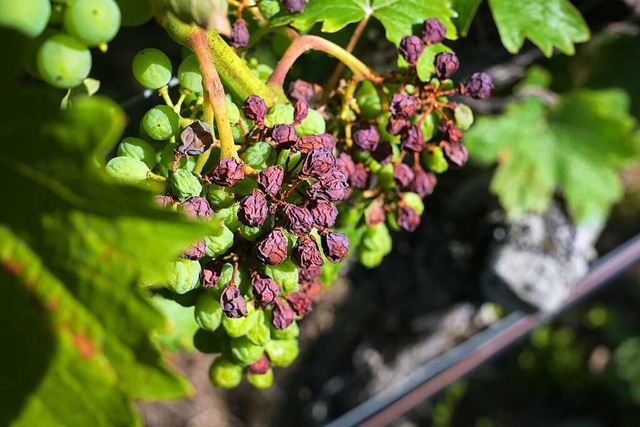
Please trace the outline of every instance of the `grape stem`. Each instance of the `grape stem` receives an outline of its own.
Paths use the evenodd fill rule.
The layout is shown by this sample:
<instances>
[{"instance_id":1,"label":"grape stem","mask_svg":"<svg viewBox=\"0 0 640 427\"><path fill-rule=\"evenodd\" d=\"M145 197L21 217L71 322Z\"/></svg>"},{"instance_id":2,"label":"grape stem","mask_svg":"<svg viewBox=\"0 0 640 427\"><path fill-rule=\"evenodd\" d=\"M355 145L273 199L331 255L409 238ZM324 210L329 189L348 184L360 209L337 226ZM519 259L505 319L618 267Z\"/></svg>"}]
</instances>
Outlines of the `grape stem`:
<instances>
[{"instance_id":1,"label":"grape stem","mask_svg":"<svg viewBox=\"0 0 640 427\"><path fill-rule=\"evenodd\" d=\"M329 54L335 57L345 65L351 69L357 80L368 79L377 86L382 83L382 78L378 75L365 64L346 50L334 43L330 41L317 36L305 35L297 38L293 41L275 68L267 83L269 87L273 90L277 88L282 89L286 75L296 61L301 55L310 50L318 50Z\"/></svg>"},{"instance_id":2,"label":"grape stem","mask_svg":"<svg viewBox=\"0 0 640 427\"><path fill-rule=\"evenodd\" d=\"M209 52L207 32L203 29L199 28L193 31L188 38L188 42L198 61L203 78L205 113L208 107L214 112L212 118L210 113L205 115L205 120L213 129L213 117L217 127L219 140L220 140L221 158L228 158L233 157L239 160L237 149L234 142L227 109L225 93L218 72Z\"/></svg>"}]
</instances>

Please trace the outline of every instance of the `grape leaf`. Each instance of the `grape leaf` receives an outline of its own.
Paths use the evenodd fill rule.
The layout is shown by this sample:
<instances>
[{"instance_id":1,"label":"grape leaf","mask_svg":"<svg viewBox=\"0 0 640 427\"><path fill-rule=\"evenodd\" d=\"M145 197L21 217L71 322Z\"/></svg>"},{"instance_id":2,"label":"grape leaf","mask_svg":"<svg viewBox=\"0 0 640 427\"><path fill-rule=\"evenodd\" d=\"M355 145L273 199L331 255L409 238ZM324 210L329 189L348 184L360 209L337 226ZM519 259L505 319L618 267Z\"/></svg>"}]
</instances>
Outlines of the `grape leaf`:
<instances>
[{"instance_id":1,"label":"grape leaf","mask_svg":"<svg viewBox=\"0 0 640 427\"><path fill-rule=\"evenodd\" d=\"M150 190L115 184L107 180L99 164L118 139L124 127L124 113L111 101L97 97L78 98L70 109L59 113L60 93L52 90L32 89L17 82L13 63L0 70L0 90L13 104L3 114L4 123L0 130L0 142L6 147L0 161L0 178L7 197L0 212L0 276L5 292L0 311L0 338L9 346L0 358L0 390L5 398L0 405L0 425L35 426L133 425L141 423L131 406L131 399L178 398L190 393L189 384L166 365L150 337L166 323L163 316L155 310L138 285L140 277L154 277L187 245L208 232L208 227L154 207ZM24 51L22 38L0 44L0 56L18 59L10 62L20 64L19 53ZM7 32L0 32L4 40L11 40Z\"/></svg>"},{"instance_id":2,"label":"grape leaf","mask_svg":"<svg viewBox=\"0 0 640 427\"><path fill-rule=\"evenodd\" d=\"M322 22L322 32L336 32L348 25L372 16L379 20L385 28L387 39L397 46L404 35L412 34L412 26L421 23L426 19L434 17L440 19L447 29L447 39L457 39L457 32L452 20L456 15L450 4L450 0L313 0L308 3L304 12L296 17L293 22L293 26L303 31L307 30L317 22Z\"/></svg>"},{"instance_id":3,"label":"grape leaf","mask_svg":"<svg viewBox=\"0 0 640 427\"><path fill-rule=\"evenodd\" d=\"M568 209L573 219L579 223L598 223L605 220L612 204L622 197L622 185L618 174L621 168L633 161L640 148L638 135L634 132L635 121L629 114L629 99L624 92L616 90L595 91L577 90L562 96L557 105L547 107L543 101L536 97L529 97L519 103L512 104L502 116L480 118L467 134L465 141L473 158L483 163L499 163L490 187L508 212L515 216L528 212L542 212L547 208L555 191L561 190L567 202Z\"/></svg>"},{"instance_id":4,"label":"grape leaf","mask_svg":"<svg viewBox=\"0 0 640 427\"><path fill-rule=\"evenodd\" d=\"M459 33L464 36L466 36L469 30L472 21L476 13L478 8L482 2L482 0L453 0L452 7L456 12L458 16L453 20Z\"/></svg>"},{"instance_id":5,"label":"grape leaf","mask_svg":"<svg viewBox=\"0 0 640 427\"><path fill-rule=\"evenodd\" d=\"M540 48L547 57L551 56L554 47L560 49L563 53L571 55L575 52L574 43L587 41L590 36L589 30L580 13L568 0L541 0L533 1L511 0L489 0L489 4L503 44L509 52L514 53L518 52L527 38Z\"/></svg>"}]
</instances>

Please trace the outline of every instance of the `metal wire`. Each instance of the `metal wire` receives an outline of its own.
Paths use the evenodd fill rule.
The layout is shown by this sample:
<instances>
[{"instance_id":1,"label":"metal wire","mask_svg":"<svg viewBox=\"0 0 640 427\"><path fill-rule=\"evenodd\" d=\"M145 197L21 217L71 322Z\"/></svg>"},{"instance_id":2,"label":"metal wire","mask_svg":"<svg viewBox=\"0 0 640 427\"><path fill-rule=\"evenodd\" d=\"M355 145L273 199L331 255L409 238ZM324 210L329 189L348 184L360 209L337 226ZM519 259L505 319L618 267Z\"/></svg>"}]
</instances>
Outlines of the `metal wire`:
<instances>
[{"instance_id":1,"label":"metal wire","mask_svg":"<svg viewBox=\"0 0 640 427\"><path fill-rule=\"evenodd\" d=\"M386 426L422 402L430 398L448 386L525 338L535 327L548 322L563 313L601 288L640 259L640 233L599 259L592 267L587 275L576 284L559 309L553 312L528 314L521 311L516 311L491 327L422 366L410 379L370 399L333 421L324 427L349 427L354 426L371 427Z\"/></svg>"}]
</instances>

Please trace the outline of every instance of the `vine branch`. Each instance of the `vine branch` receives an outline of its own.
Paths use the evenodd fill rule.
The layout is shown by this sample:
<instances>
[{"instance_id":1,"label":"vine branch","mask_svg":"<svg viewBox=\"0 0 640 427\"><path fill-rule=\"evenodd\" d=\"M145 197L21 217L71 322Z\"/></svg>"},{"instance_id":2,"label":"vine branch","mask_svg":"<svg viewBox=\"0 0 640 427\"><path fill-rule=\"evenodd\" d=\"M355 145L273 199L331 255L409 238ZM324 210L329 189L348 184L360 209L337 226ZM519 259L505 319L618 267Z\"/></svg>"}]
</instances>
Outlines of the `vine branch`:
<instances>
[{"instance_id":1,"label":"vine branch","mask_svg":"<svg viewBox=\"0 0 640 427\"><path fill-rule=\"evenodd\" d=\"M239 160L228 116L225 94L218 72L212 59L209 50L207 33L204 29L198 28L193 31L188 38L188 43L197 58L203 78L205 118L206 122L213 127L213 118L215 117L220 143L221 153L221 158L226 158L233 157Z\"/></svg>"},{"instance_id":2,"label":"vine branch","mask_svg":"<svg viewBox=\"0 0 640 427\"><path fill-rule=\"evenodd\" d=\"M365 79L369 80L378 85L382 82L382 78L378 75L365 64L346 50L332 42L317 36L306 35L297 38L294 40L278 63L267 83L272 89L277 88L282 89L286 75L295 62L301 55L310 50L318 50L330 54L346 65L354 74L356 78L360 80Z\"/></svg>"}]
</instances>

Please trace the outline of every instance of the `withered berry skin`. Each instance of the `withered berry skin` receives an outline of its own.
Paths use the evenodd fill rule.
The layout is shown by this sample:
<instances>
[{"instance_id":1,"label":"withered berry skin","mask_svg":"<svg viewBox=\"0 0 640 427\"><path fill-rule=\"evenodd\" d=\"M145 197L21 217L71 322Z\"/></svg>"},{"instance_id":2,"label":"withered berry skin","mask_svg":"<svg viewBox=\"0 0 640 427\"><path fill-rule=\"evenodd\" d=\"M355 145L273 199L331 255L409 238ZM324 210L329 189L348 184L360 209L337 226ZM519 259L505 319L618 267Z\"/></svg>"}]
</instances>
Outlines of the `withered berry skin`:
<instances>
[{"instance_id":1,"label":"withered berry skin","mask_svg":"<svg viewBox=\"0 0 640 427\"><path fill-rule=\"evenodd\" d=\"M416 113L418 106L418 101L413 97L402 93L398 93L393 96L391 101L389 107L391 114L394 118L403 118L407 119L412 117Z\"/></svg>"},{"instance_id":2,"label":"withered berry skin","mask_svg":"<svg viewBox=\"0 0 640 427\"><path fill-rule=\"evenodd\" d=\"M463 93L475 99L479 99L483 100L489 98L494 87L492 79L487 73L481 72L476 72L471 75L464 84Z\"/></svg>"},{"instance_id":3,"label":"withered berry skin","mask_svg":"<svg viewBox=\"0 0 640 427\"><path fill-rule=\"evenodd\" d=\"M403 163L400 163L395 166L394 171L394 178L397 184L402 188L408 187L414 178L414 174L411 168L407 164Z\"/></svg>"},{"instance_id":4,"label":"withered berry skin","mask_svg":"<svg viewBox=\"0 0 640 427\"><path fill-rule=\"evenodd\" d=\"M170 195L158 195L156 196L155 197L155 202L158 207L165 208L171 205L174 201L173 197Z\"/></svg>"},{"instance_id":5,"label":"withered berry skin","mask_svg":"<svg viewBox=\"0 0 640 427\"><path fill-rule=\"evenodd\" d=\"M443 122L439 124L439 130L444 133L446 140L452 143L458 143L462 141L464 134L453 122Z\"/></svg>"},{"instance_id":6,"label":"withered berry skin","mask_svg":"<svg viewBox=\"0 0 640 427\"><path fill-rule=\"evenodd\" d=\"M317 200L310 203L308 207L310 211L313 218L314 223L316 226L325 227L329 228L334 226L338 215L338 210L336 206L330 203L323 200Z\"/></svg>"},{"instance_id":7,"label":"withered berry skin","mask_svg":"<svg viewBox=\"0 0 640 427\"><path fill-rule=\"evenodd\" d=\"M265 193L271 195L275 195L279 193L281 189L283 183L284 177L284 169L278 165L270 166L261 171L258 175L257 182L260 189Z\"/></svg>"},{"instance_id":8,"label":"withered berry skin","mask_svg":"<svg viewBox=\"0 0 640 427\"><path fill-rule=\"evenodd\" d=\"M311 199L316 200L320 199L332 202L340 202L346 197L348 188L347 177L343 172L336 168L334 168L325 175L317 182L312 185L308 190L308 194Z\"/></svg>"},{"instance_id":9,"label":"withered berry skin","mask_svg":"<svg viewBox=\"0 0 640 427\"><path fill-rule=\"evenodd\" d=\"M398 226L402 229L406 231L412 232L416 230L420 223L420 217L414 209L405 205L398 208L397 219Z\"/></svg>"},{"instance_id":10,"label":"withered berry skin","mask_svg":"<svg viewBox=\"0 0 640 427\"><path fill-rule=\"evenodd\" d=\"M360 163L355 165L354 170L349 179L349 181L352 187L360 189L365 189L367 186L368 178L369 174L364 165Z\"/></svg>"},{"instance_id":11,"label":"withered berry skin","mask_svg":"<svg viewBox=\"0 0 640 427\"><path fill-rule=\"evenodd\" d=\"M242 107L243 114L250 120L252 120L259 124L263 124L268 110L264 100L256 95L250 95L245 102Z\"/></svg>"},{"instance_id":12,"label":"withered berry skin","mask_svg":"<svg viewBox=\"0 0 640 427\"><path fill-rule=\"evenodd\" d=\"M249 39L249 32L245 21L241 19L237 19L233 24L230 38L230 42L231 46L238 48L247 46Z\"/></svg>"},{"instance_id":13,"label":"withered berry skin","mask_svg":"<svg viewBox=\"0 0 640 427\"><path fill-rule=\"evenodd\" d=\"M181 203L180 207L183 212L188 216L192 218L211 219L214 213L207 199L203 197L192 197L188 199Z\"/></svg>"},{"instance_id":14,"label":"withered berry skin","mask_svg":"<svg viewBox=\"0 0 640 427\"><path fill-rule=\"evenodd\" d=\"M324 149L328 151L332 151L335 146L335 141L330 134L324 133L326 134L314 135L307 135L299 138L294 147L295 150L303 153L307 153L314 150L319 149Z\"/></svg>"},{"instance_id":15,"label":"withered berry skin","mask_svg":"<svg viewBox=\"0 0 640 427\"><path fill-rule=\"evenodd\" d=\"M238 219L244 224L251 227L260 227L265 221L268 214L268 206L267 201L263 193L259 190L253 190L252 193L243 198L239 205L238 214Z\"/></svg>"},{"instance_id":16,"label":"withered berry skin","mask_svg":"<svg viewBox=\"0 0 640 427\"><path fill-rule=\"evenodd\" d=\"M287 124L276 124L273 128L271 134L271 138L280 146L286 147L292 145L297 142L298 137L294 126Z\"/></svg>"},{"instance_id":17,"label":"withered berry skin","mask_svg":"<svg viewBox=\"0 0 640 427\"><path fill-rule=\"evenodd\" d=\"M323 148L316 149L309 152L306 157L300 173L301 176L319 178L325 175L335 167L336 159L333 154Z\"/></svg>"},{"instance_id":18,"label":"withered berry skin","mask_svg":"<svg viewBox=\"0 0 640 427\"><path fill-rule=\"evenodd\" d=\"M405 118L396 118L392 116L389 120L386 126L386 129L390 134L395 136L400 134L411 125L410 121Z\"/></svg>"},{"instance_id":19,"label":"withered berry skin","mask_svg":"<svg viewBox=\"0 0 640 427\"><path fill-rule=\"evenodd\" d=\"M444 40L446 33L446 29L440 20L436 18L431 18L424 21L422 28L422 39L424 43L428 45L440 43Z\"/></svg>"},{"instance_id":20,"label":"withered berry skin","mask_svg":"<svg viewBox=\"0 0 640 427\"><path fill-rule=\"evenodd\" d=\"M206 243L203 239L193 244L183 253L182 257L187 259L196 261L201 259L205 256L206 248Z\"/></svg>"},{"instance_id":21,"label":"withered berry skin","mask_svg":"<svg viewBox=\"0 0 640 427\"><path fill-rule=\"evenodd\" d=\"M201 275L201 283L203 288L206 289L216 287L222 275L223 264L216 262L212 262L203 267Z\"/></svg>"},{"instance_id":22,"label":"withered berry skin","mask_svg":"<svg viewBox=\"0 0 640 427\"><path fill-rule=\"evenodd\" d=\"M275 281L270 277L257 272L252 275L252 286L253 294L256 300L260 305L265 306L274 302L279 295L279 287Z\"/></svg>"},{"instance_id":23,"label":"withered berry skin","mask_svg":"<svg viewBox=\"0 0 640 427\"><path fill-rule=\"evenodd\" d=\"M313 218L310 211L308 209L290 204L288 204L283 208L284 218L284 226L288 231L297 236L302 236L307 234L313 229Z\"/></svg>"},{"instance_id":24,"label":"withered berry skin","mask_svg":"<svg viewBox=\"0 0 640 427\"><path fill-rule=\"evenodd\" d=\"M195 156L201 154L213 144L213 136L211 128L207 123L199 120L198 119L184 129L180 136L181 142L180 146L175 150L181 155L185 157Z\"/></svg>"},{"instance_id":25,"label":"withered berry skin","mask_svg":"<svg viewBox=\"0 0 640 427\"><path fill-rule=\"evenodd\" d=\"M355 128L352 134L352 138L354 143L361 149L365 151L371 151L375 150L378 145L380 141L380 136L376 127L372 125L367 122L362 122Z\"/></svg>"},{"instance_id":26,"label":"withered berry skin","mask_svg":"<svg viewBox=\"0 0 640 427\"><path fill-rule=\"evenodd\" d=\"M353 160L349 154L342 152L336 158L336 165L348 178L354 173L355 169L355 164Z\"/></svg>"},{"instance_id":27,"label":"withered berry skin","mask_svg":"<svg viewBox=\"0 0 640 427\"><path fill-rule=\"evenodd\" d=\"M286 295L285 298L293 310L298 316L303 317L307 314L312 310L312 302L308 295L302 292L297 292Z\"/></svg>"},{"instance_id":28,"label":"withered berry skin","mask_svg":"<svg viewBox=\"0 0 640 427\"><path fill-rule=\"evenodd\" d=\"M255 247L255 254L256 258L265 264L272 265L276 265L282 263L287 257L287 240L282 229L280 228L275 228L259 241L257 243Z\"/></svg>"},{"instance_id":29,"label":"withered berry skin","mask_svg":"<svg viewBox=\"0 0 640 427\"><path fill-rule=\"evenodd\" d=\"M296 79L290 83L288 89L288 93L291 98L298 100L304 100L309 101L314 95L314 87L312 83L300 79Z\"/></svg>"},{"instance_id":30,"label":"withered berry skin","mask_svg":"<svg viewBox=\"0 0 640 427\"><path fill-rule=\"evenodd\" d=\"M321 267L324 263L317 245L315 241L305 236L298 239L292 250L292 255L295 263L299 266L303 268Z\"/></svg>"},{"instance_id":31,"label":"withered berry skin","mask_svg":"<svg viewBox=\"0 0 640 427\"><path fill-rule=\"evenodd\" d=\"M435 69L436 77L440 80L444 80L449 78L458 70L459 64L459 60L456 55L448 52L442 52L436 56L435 61Z\"/></svg>"},{"instance_id":32,"label":"withered berry skin","mask_svg":"<svg viewBox=\"0 0 640 427\"><path fill-rule=\"evenodd\" d=\"M465 165L468 159L468 152L466 148L462 143L458 142L459 143L444 143L443 146L445 156L448 162L452 165L459 167L461 167Z\"/></svg>"},{"instance_id":33,"label":"withered berry skin","mask_svg":"<svg viewBox=\"0 0 640 427\"><path fill-rule=\"evenodd\" d=\"M321 236L321 241L324 254L329 261L333 263L338 263L342 261L347 257L349 250L349 241L346 235L342 233L330 232Z\"/></svg>"},{"instance_id":34,"label":"withered berry skin","mask_svg":"<svg viewBox=\"0 0 640 427\"><path fill-rule=\"evenodd\" d=\"M220 299L220 303L223 311L227 317L234 318L245 317L248 313L245 300L241 294L237 286L233 285L228 285L222 293Z\"/></svg>"},{"instance_id":35,"label":"withered berry skin","mask_svg":"<svg viewBox=\"0 0 640 427\"><path fill-rule=\"evenodd\" d=\"M401 135L401 149L409 151L416 153L418 153L422 151L424 147L424 139L422 131L418 125L412 125L404 130Z\"/></svg>"},{"instance_id":36,"label":"withered berry skin","mask_svg":"<svg viewBox=\"0 0 640 427\"><path fill-rule=\"evenodd\" d=\"M431 173L424 172L423 170L420 170L415 173L415 176L409 187L410 190L418 194L423 198L432 193L437 183L437 178L435 174Z\"/></svg>"},{"instance_id":37,"label":"withered berry skin","mask_svg":"<svg viewBox=\"0 0 640 427\"><path fill-rule=\"evenodd\" d=\"M232 157L221 159L219 163L211 172L208 176L212 182L222 186L233 186L244 178L244 168L245 166L244 162L238 160Z\"/></svg>"},{"instance_id":38,"label":"withered berry skin","mask_svg":"<svg viewBox=\"0 0 640 427\"><path fill-rule=\"evenodd\" d=\"M308 116L309 106L306 100L298 100L294 106L294 125L298 125Z\"/></svg>"},{"instance_id":39,"label":"withered berry skin","mask_svg":"<svg viewBox=\"0 0 640 427\"><path fill-rule=\"evenodd\" d=\"M285 329L292 324L295 319L295 312L283 299L279 298L275 300L274 305L272 321L273 326L277 329Z\"/></svg>"},{"instance_id":40,"label":"withered berry skin","mask_svg":"<svg viewBox=\"0 0 640 427\"><path fill-rule=\"evenodd\" d=\"M256 375L261 375L266 373L270 368L270 362L266 354L263 354L261 358L257 361L249 365L247 368L248 373Z\"/></svg>"},{"instance_id":41,"label":"withered berry skin","mask_svg":"<svg viewBox=\"0 0 640 427\"><path fill-rule=\"evenodd\" d=\"M417 36L410 35L403 37L399 45L398 50L400 54L405 60L409 65L415 65L418 61L424 49L424 42Z\"/></svg>"},{"instance_id":42,"label":"withered berry skin","mask_svg":"<svg viewBox=\"0 0 640 427\"><path fill-rule=\"evenodd\" d=\"M286 9L291 13L299 13L303 12L306 6L306 0L283 0L283 4Z\"/></svg>"}]
</instances>

